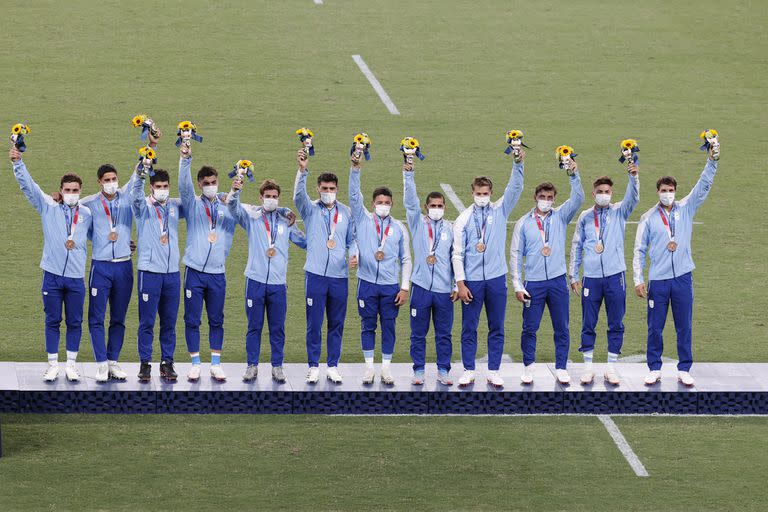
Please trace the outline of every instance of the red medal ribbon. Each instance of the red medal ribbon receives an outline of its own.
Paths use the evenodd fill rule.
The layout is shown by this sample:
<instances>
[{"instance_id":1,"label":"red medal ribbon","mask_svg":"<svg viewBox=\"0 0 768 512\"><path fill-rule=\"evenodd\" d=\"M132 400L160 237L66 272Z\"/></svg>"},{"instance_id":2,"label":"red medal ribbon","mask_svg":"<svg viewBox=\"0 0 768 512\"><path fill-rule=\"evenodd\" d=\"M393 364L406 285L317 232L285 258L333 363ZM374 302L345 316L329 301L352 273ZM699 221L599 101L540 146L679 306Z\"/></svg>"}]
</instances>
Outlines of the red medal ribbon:
<instances>
[{"instance_id":1,"label":"red medal ribbon","mask_svg":"<svg viewBox=\"0 0 768 512\"><path fill-rule=\"evenodd\" d=\"M671 228L666 215L664 211L663 212L663 208L659 207L659 213L662 219L662 221L667 232L668 236L670 240L674 240L674 236L671 230Z\"/></svg>"},{"instance_id":2,"label":"red medal ribbon","mask_svg":"<svg viewBox=\"0 0 768 512\"><path fill-rule=\"evenodd\" d=\"M385 244L387 238L388 238L391 225L391 219L389 223L388 223L383 235L382 237L381 230L378 220L378 215L374 214L374 222L376 227L377 235L380 239L380 244L378 250L382 250ZM383 225L383 220L382 223Z\"/></svg>"}]
</instances>

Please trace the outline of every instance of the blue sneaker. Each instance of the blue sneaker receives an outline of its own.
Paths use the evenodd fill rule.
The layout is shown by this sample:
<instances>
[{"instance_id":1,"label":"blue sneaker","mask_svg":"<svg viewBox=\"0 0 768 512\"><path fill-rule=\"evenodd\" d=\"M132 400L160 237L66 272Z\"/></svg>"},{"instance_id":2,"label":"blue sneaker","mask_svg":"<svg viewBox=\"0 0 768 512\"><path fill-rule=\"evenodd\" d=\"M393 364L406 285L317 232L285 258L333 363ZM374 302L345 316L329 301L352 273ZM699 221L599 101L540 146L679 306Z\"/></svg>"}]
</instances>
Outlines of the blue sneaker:
<instances>
[{"instance_id":1,"label":"blue sneaker","mask_svg":"<svg viewBox=\"0 0 768 512\"><path fill-rule=\"evenodd\" d=\"M425 379L425 375L424 370L415 370L411 382L412 385L416 385L420 386L424 384Z\"/></svg>"}]
</instances>

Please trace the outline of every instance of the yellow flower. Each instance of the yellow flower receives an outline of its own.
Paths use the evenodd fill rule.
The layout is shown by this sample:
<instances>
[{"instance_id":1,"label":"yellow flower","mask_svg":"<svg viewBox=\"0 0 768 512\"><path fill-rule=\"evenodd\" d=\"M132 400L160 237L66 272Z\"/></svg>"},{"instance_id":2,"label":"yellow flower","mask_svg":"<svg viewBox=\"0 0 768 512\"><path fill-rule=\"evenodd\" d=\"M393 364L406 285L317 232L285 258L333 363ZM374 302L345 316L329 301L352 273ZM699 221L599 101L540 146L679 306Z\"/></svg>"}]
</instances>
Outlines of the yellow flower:
<instances>
[{"instance_id":1,"label":"yellow flower","mask_svg":"<svg viewBox=\"0 0 768 512\"><path fill-rule=\"evenodd\" d=\"M146 115L142 114L141 114L134 116L132 119L132 124L134 127L138 127L142 125L146 119Z\"/></svg>"},{"instance_id":2,"label":"yellow flower","mask_svg":"<svg viewBox=\"0 0 768 512\"><path fill-rule=\"evenodd\" d=\"M717 137L718 136L718 132L714 129L709 129L702 132L701 131L700 137L701 139Z\"/></svg>"},{"instance_id":3,"label":"yellow flower","mask_svg":"<svg viewBox=\"0 0 768 512\"><path fill-rule=\"evenodd\" d=\"M573 153L573 149L569 146L563 145L556 148L556 152L558 155L563 157L571 155Z\"/></svg>"},{"instance_id":4,"label":"yellow flower","mask_svg":"<svg viewBox=\"0 0 768 512\"><path fill-rule=\"evenodd\" d=\"M139 153L142 157L150 159L155 159L156 155L155 151L151 148L147 146L140 148L139 149Z\"/></svg>"},{"instance_id":5,"label":"yellow flower","mask_svg":"<svg viewBox=\"0 0 768 512\"><path fill-rule=\"evenodd\" d=\"M410 138L410 140L408 141L411 148L415 148L419 146L419 144L418 140L414 138Z\"/></svg>"},{"instance_id":6,"label":"yellow flower","mask_svg":"<svg viewBox=\"0 0 768 512\"><path fill-rule=\"evenodd\" d=\"M12 128L12 132L15 134L18 134L22 132L23 126L22 124L15 124Z\"/></svg>"},{"instance_id":7,"label":"yellow flower","mask_svg":"<svg viewBox=\"0 0 768 512\"><path fill-rule=\"evenodd\" d=\"M296 134L301 136L313 138L313 133L310 129L303 127L297 130L296 129Z\"/></svg>"},{"instance_id":8,"label":"yellow flower","mask_svg":"<svg viewBox=\"0 0 768 512\"><path fill-rule=\"evenodd\" d=\"M248 160L242 159L244 160L239 160L237 164L239 168L246 169L251 168L253 164L250 160Z\"/></svg>"},{"instance_id":9,"label":"yellow flower","mask_svg":"<svg viewBox=\"0 0 768 512\"><path fill-rule=\"evenodd\" d=\"M178 129L183 130L192 130L196 129L196 127L192 122L188 121L183 121L178 124Z\"/></svg>"},{"instance_id":10,"label":"yellow flower","mask_svg":"<svg viewBox=\"0 0 768 512\"><path fill-rule=\"evenodd\" d=\"M621 141L620 146L624 149L631 149L637 146L637 141L633 139L626 139Z\"/></svg>"},{"instance_id":11,"label":"yellow flower","mask_svg":"<svg viewBox=\"0 0 768 512\"><path fill-rule=\"evenodd\" d=\"M511 139L522 139L523 135L522 131L518 130L511 130L507 132L507 137Z\"/></svg>"}]
</instances>

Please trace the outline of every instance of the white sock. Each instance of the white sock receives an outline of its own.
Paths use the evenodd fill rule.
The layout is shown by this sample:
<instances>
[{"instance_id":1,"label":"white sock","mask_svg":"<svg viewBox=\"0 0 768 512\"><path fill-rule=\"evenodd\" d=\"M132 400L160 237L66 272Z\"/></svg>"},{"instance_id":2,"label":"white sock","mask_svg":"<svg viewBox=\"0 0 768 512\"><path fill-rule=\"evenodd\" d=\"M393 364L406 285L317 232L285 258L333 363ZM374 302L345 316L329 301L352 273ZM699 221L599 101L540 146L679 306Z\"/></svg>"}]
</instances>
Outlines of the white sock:
<instances>
[{"instance_id":1,"label":"white sock","mask_svg":"<svg viewBox=\"0 0 768 512\"><path fill-rule=\"evenodd\" d=\"M67 359L67 364L70 365L74 365L76 361L78 353L77 351L66 351Z\"/></svg>"},{"instance_id":2,"label":"white sock","mask_svg":"<svg viewBox=\"0 0 768 512\"><path fill-rule=\"evenodd\" d=\"M373 368L374 364L374 351L372 350L364 350L363 353L364 353L364 357L365 363L367 368Z\"/></svg>"},{"instance_id":3,"label":"white sock","mask_svg":"<svg viewBox=\"0 0 768 512\"><path fill-rule=\"evenodd\" d=\"M49 364L54 365L58 365L58 354L56 353L49 353L48 355L47 353L48 362Z\"/></svg>"},{"instance_id":4,"label":"white sock","mask_svg":"<svg viewBox=\"0 0 768 512\"><path fill-rule=\"evenodd\" d=\"M607 357L608 367L613 370L614 365L618 360L619 354L608 352L608 359Z\"/></svg>"},{"instance_id":5,"label":"white sock","mask_svg":"<svg viewBox=\"0 0 768 512\"><path fill-rule=\"evenodd\" d=\"M382 354L382 367L385 368L389 368L392 358L392 354Z\"/></svg>"},{"instance_id":6,"label":"white sock","mask_svg":"<svg viewBox=\"0 0 768 512\"><path fill-rule=\"evenodd\" d=\"M593 361L593 352L591 349L590 351L586 351L582 353L584 361L585 365L586 364L587 368L591 368Z\"/></svg>"},{"instance_id":7,"label":"white sock","mask_svg":"<svg viewBox=\"0 0 768 512\"><path fill-rule=\"evenodd\" d=\"M108 364L110 367L115 366L119 363L118 362L113 360L109 360L108 363Z\"/></svg>"}]
</instances>

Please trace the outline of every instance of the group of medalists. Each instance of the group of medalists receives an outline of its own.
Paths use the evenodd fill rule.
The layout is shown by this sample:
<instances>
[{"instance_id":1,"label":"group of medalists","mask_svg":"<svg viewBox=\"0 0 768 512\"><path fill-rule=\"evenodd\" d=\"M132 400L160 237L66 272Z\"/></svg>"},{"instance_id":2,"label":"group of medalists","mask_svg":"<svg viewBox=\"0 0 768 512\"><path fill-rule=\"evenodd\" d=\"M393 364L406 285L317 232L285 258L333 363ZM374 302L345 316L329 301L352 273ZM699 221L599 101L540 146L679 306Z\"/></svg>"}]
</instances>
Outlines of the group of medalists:
<instances>
[{"instance_id":1,"label":"group of medalists","mask_svg":"<svg viewBox=\"0 0 768 512\"><path fill-rule=\"evenodd\" d=\"M312 131L301 128L293 201L307 233L295 226L296 214L280 205L281 187L269 178L259 186L259 205L240 201L245 179L253 180L251 162L240 160L233 170L231 190L221 194L219 171L204 164L197 173L198 196L191 176L193 140L202 140L189 124L179 123L179 199L170 197L170 173L152 166L161 133L154 122L141 119L148 142L128 183L120 188L117 169L106 163L97 170L100 192L81 199L82 179L71 172L61 177L59 192L48 196L32 179L22 159L26 144L13 135L10 157L21 190L41 216L44 239L42 296L45 315L46 381L56 380L62 310L66 321L66 377L73 382L81 378L75 363L80 341L85 293L89 294L88 324L97 368L96 381L127 379L118 362L124 337L126 313L134 287L132 225L137 222L137 268L139 381L150 381L155 320L159 316L160 378L174 382L175 325L183 292L185 337L192 364L187 377L192 382L201 377L200 329L203 306L208 318L212 379L226 380L221 361L226 284L225 264L237 225L247 233L249 252L246 268L247 364L243 381L257 379L262 329L267 319L273 380L284 383L283 358L287 304L286 278L290 242L306 250L305 283L307 383L319 382L323 321L327 321L327 378L334 383L343 382L339 367L347 305L349 268L357 268L357 309L360 316L365 385L375 382L374 354L377 328L381 337L380 382L394 384L391 365L396 340L395 317L409 300L413 385L425 383L426 336L433 323L439 384L450 386L454 301L462 301L460 387L475 381L478 320L484 305L488 325L486 382L499 388L505 384L499 372L504 346L508 272L511 268L514 297L522 304L522 384L533 383L537 333L546 305L554 331L557 381L569 385L569 292L581 295L582 315L581 348L585 364L580 383L587 385L596 377L592 364L599 309L606 304L608 355L604 380L616 386L622 381L616 366L623 342L626 295L624 244L626 223L640 199L636 140L622 141L620 162L626 163L628 183L622 201L615 201L613 179L603 175L592 186L593 203L578 216L566 265L566 229L585 199L573 148L557 147L559 166L567 172L571 196L557 207L557 189L550 181L535 185L532 208L515 222L507 259L507 221L523 191L525 151L521 131L507 132L508 151L514 163L502 197L495 198L492 180L482 175L471 180L473 203L452 223L445 219L446 200L441 192L433 191L420 200L415 186L414 156L423 159L417 139L402 139L405 218L408 225L392 217L394 194L386 185L375 188L367 205L361 190L361 170L369 155L370 140L365 133L356 135L350 153L349 206L338 201L338 177L332 173L318 173L315 200L307 193L308 161L314 150ZM691 339L693 296L691 237L694 215L707 197L716 172L721 148L715 130L702 133L708 162L689 195L676 200L677 180L667 175L657 180L658 201L640 218L634 245L633 265L635 294L647 300L647 385L660 381L663 329L671 305L677 337L679 381L693 386ZM183 283L180 272L179 221L184 217L187 231ZM87 289L84 282L87 240L93 245ZM643 274L647 257L651 261L647 285ZM15 125L14 133L29 131L24 125ZM105 335L107 305L111 319Z\"/></svg>"}]
</instances>

